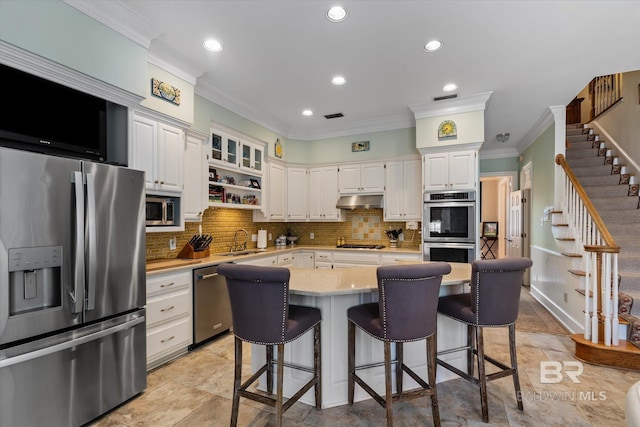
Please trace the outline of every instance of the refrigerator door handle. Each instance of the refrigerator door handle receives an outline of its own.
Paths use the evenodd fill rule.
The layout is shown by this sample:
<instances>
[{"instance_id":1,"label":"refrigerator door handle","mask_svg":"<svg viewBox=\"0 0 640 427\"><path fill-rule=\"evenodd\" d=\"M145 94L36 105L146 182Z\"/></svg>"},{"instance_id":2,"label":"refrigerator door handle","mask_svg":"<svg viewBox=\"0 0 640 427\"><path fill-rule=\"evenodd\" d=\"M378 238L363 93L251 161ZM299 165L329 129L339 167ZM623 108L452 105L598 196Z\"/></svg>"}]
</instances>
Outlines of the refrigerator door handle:
<instances>
[{"instance_id":1,"label":"refrigerator door handle","mask_svg":"<svg viewBox=\"0 0 640 427\"><path fill-rule=\"evenodd\" d=\"M86 174L87 204L86 219L88 227L88 243L87 266L88 270L87 275L86 306L86 310L93 310L95 306L95 295L97 275L97 253L96 230L96 212L95 189L94 176L89 173Z\"/></svg>"},{"instance_id":2,"label":"refrigerator door handle","mask_svg":"<svg viewBox=\"0 0 640 427\"><path fill-rule=\"evenodd\" d=\"M73 172L72 181L74 185L75 199L75 259L73 271L73 284L74 288L71 297L73 302L72 313L79 313L83 311L85 280L85 251L84 228L85 219L84 214L85 207L84 186L84 181L82 172L77 171Z\"/></svg>"},{"instance_id":3,"label":"refrigerator door handle","mask_svg":"<svg viewBox=\"0 0 640 427\"><path fill-rule=\"evenodd\" d=\"M39 358L77 346L100 339L104 337L133 327L141 323L145 322L145 316L139 316L139 317L106 329L78 338L66 341L58 344L22 354L5 359L0 360L0 369Z\"/></svg>"}]
</instances>

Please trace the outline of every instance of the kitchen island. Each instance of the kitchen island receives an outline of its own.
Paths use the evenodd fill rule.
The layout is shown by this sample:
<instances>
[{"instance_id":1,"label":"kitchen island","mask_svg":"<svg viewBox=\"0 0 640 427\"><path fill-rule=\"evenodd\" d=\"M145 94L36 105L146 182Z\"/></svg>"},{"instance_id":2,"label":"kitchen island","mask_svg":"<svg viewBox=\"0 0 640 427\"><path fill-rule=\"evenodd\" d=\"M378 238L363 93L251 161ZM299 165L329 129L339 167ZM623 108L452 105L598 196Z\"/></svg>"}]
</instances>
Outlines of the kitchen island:
<instances>
[{"instance_id":1,"label":"kitchen island","mask_svg":"<svg viewBox=\"0 0 640 427\"><path fill-rule=\"evenodd\" d=\"M290 303L320 308L322 315L321 355L322 359L322 407L327 408L347 404L347 309L355 305L377 301L378 296L377 289L376 267L359 267L328 270L298 269L291 268L290 289ZM437 337L438 351L466 345L467 327L459 323L438 314L438 333ZM356 365L381 362L383 355L383 343L360 331L356 330ZM443 277L440 296L463 292L464 285L470 280L471 270L470 264L451 263L452 272ZM285 346L285 361L312 367L312 334L308 333L299 339ZM421 376L426 377L426 344L424 340L404 344L404 362ZM293 370L285 369L284 394L289 397L308 380L308 374ZM384 372L381 366L360 372L361 377L379 391L384 390ZM257 370L265 361L265 346L252 345L252 370ZM463 352L441 356L442 359L462 369L467 365ZM439 367L437 373L437 382L443 382L456 376ZM362 389L356 386L355 401L371 398ZM300 399L303 402L314 406L313 389ZM405 375L405 391L419 386L410 378ZM264 389L267 379L263 375L259 387Z\"/></svg>"}]
</instances>

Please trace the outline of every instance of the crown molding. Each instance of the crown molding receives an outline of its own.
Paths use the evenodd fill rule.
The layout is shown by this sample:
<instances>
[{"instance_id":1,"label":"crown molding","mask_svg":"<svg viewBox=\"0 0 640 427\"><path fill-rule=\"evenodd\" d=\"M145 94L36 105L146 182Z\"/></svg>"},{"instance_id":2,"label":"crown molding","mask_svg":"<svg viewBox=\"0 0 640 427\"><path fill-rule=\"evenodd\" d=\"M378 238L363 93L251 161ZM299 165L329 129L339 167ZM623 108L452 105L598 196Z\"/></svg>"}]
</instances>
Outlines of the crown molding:
<instances>
[{"instance_id":1,"label":"crown molding","mask_svg":"<svg viewBox=\"0 0 640 427\"><path fill-rule=\"evenodd\" d=\"M537 138L555 121L555 114L553 108L555 107L550 107L545 110L541 117L537 120L517 145L517 150L521 153L525 151L530 145L534 143Z\"/></svg>"},{"instance_id":2,"label":"crown molding","mask_svg":"<svg viewBox=\"0 0 640 427\"><path fill-rule=\"evenodd\" d=\"M160 36L163 32L120 0L99 1L93 0L63 0L65 3L97 21L148 50L152 40Z\"/></svg>"},{"instance_id":3,"label":"crown molding","mask_svg":"<svg viewBox=\"0 0 640 427\"><path fill-rule=\"evenodd\" d=\"M470 112L479 111L484 111L489 100L493 92L486 92L473 95L440 101L434 101L425 103L409 105L409 108L413 111L416 120L425 118L436 117L446 115Z\"/></svg>"},{"instance_id":4,"label":"crown molding","mask_svg":"<svg viewBox=\"0 0 640 427\"><path fill-rule=\"evenodd\" d=\"M227 109L274 132L275 133L287 137L289 130L288 125L254 107L239 100L228 92L212 84L204 79L199 79L194 92L210 101Z\"/></svg>"},{"instance_id":5,"label":"crown molding","mask_svg":"<svg viewBox=\"0 0 640 427\"><path fill-rule=\"evenodd\" d=\"M306 131L303 129L292 129L286 137L292 139L307 141L360 134L385 131L415 127L415 121L410 114L399 114L371 119L361 120L340 128L327 131L326 130L318 131Z\"/></svg>"},{"instance_id":6,"label":"crown molding","mask_svg":"<svg viewBox=\"0 0 640 427\"><path fill-rule=\"evenodd\" d=\"M177 67L172 63L165 60L157 55L149 53L148 56L148 62L185 81L193 86L195 86L197 82L197 77L187 72L182 69Z\"/></svg>"},{"instance_id":7,"label":"crown molding","mask_svg":"<svg viewBox=\"0 0 640 427\"><path fill-rule=\"evenodd\" d=\"M0 40L0 62L6 65L89 94L124 106L133 107L138 106L144 97L135 94L62 65Z\"/></svg>"},{"instance_id":8,"label":"crown molding","mask_svg":"<svg viewBox=\"0 0 640 427\"><path fill-rule=\"evenodd\" d=\"M479 152L479 157L481 160L498 159L518 157L519 153L518 150L512 147L504 147L506 148L494 149L481 149Z\"/></svg>"}]
</instances>

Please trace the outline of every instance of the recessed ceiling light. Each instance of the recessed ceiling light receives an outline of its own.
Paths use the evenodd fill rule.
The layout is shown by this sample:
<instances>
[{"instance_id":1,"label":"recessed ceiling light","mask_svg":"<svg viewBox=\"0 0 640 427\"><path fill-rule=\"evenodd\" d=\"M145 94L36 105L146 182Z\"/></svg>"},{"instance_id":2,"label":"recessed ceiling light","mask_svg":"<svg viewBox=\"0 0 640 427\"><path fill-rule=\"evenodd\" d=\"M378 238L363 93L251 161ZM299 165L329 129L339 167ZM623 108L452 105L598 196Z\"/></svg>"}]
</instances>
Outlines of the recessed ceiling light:
<instances>
[{"instance_id":1,"label":"recessed ceiling light","mask_svg":"<svg viewBox=\"0 0 640 427\"><path fill-rule=\"evenodd\" d=\"M218 40L212 39L207 39L203 44L204 48L208 50L214 52L219 52L223 50L223 46L222 45Z\"/></svg>"},{"instance_id":2,"label":"recessed ceiling light","mask_svg":"<svg viewBox=\"0 0 640 427\"><path fill-rule=\"evenodd\" d=\"M311 116L313 115L313 111L309 109L305 109L304 111L303 109L302 115L307 116Z\"/></svg>"},{"instance_id":3,"label":"recessed ceiling light","mask_svg":"<svg viewBox=\"0 0 640 427\"><path fill-rule=\"evenodd\" d=\"M327 14L328 19L332 21L333 22L340 22L346 19L347 15L346 11L343 7L339 6L335 6L331 8L330 8Z\"/></svg>"},{"instance_id":4,"label":"recessed ceiling light","mask_svg":"<svg viewBox=\"0 0 640 427\"><path fill-rule=\"evenodd\" d=\"M450 83L444 86L442 90L446 92L448 92L456 90L458 88L456 84Z\"/></svg>"},{"instance_id":5,"label":"recessed ceiling light","mask_svg":"<svg viewBox=\"0 0 640 427\"><path fill-rule=\"evenodd\" d=\"M331 81L332 84L335 85L342 85L346 83L346 79L342 76L335 76Z\"/></svg>"},{"instance_id":6,"label":"recessed ceiling light","mask_svg":"<svg viewBox=\"0 0 640 427\"><path fill-rule=\"evenodd\" d=\"M432 52L437 50L441 48L442 44L440 41L436 40L432 40L425 44L424 49L424 50L428 52Z\"/></svg>"}]
</instances>

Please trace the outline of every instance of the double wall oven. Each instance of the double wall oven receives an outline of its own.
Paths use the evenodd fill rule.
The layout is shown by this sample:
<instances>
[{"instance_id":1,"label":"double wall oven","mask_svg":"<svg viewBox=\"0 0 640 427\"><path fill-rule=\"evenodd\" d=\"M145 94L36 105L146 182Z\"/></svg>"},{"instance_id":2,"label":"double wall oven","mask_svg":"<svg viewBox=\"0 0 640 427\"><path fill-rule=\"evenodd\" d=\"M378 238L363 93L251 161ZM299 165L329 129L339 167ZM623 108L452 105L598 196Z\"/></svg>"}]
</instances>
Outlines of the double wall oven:
<instances>
[{"instance_id":1,"label":"double wall oven","mask_svg":"<svg viewBox=\"0 0 640 427\"><path fill-rule=\"evenodd\" d=\"M452 191L428 192L424 193L423 216L423 256L425 261L471 262L475 259L476 251L476 193L473 189L468 191Z\"/></svg>"}]
</instances>

